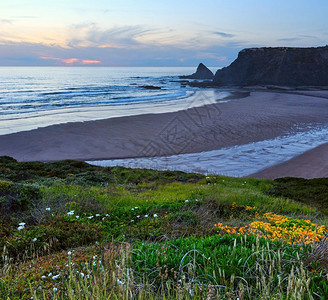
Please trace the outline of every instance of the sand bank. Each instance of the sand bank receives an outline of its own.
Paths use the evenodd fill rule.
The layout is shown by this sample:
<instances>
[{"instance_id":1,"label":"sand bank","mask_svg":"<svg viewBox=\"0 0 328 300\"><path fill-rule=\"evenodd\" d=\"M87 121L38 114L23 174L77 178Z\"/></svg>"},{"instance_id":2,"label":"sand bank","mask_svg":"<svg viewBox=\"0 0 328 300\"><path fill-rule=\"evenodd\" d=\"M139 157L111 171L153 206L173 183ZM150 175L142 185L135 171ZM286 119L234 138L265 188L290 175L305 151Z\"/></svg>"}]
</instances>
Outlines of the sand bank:
<instances>
[{"instance_id":1,"label":"sand bank","mask_svg":"<svg viewBox=\"0 0 328 300\"><path fill-rule=\"evenodd\" d=\"M288 161L265 169L256 173L249 175L251 177L266 179L274 179L284 177L299 177L308 179L315 178L324 177L328 177L328 142L304 153Z\"/></svg>"}]
</instances>

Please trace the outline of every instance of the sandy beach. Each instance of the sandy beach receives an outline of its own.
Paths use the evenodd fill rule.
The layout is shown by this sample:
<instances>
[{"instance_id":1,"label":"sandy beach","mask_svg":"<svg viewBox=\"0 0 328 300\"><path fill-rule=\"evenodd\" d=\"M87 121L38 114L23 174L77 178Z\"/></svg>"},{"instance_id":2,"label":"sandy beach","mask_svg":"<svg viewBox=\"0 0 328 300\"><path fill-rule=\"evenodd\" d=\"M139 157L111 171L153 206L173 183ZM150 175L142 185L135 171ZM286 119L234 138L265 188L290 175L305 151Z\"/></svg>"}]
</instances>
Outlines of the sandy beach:
<instances>
[{"instance_id":1,"label":"sandy beach","mask_svg":"<svg viewBox=\"0 0 328 300\"><path fill-rule=\"evenodd\" d=\"M311 150L305 152L305 153L285 162L265 169L256 173L250 175L248 176L258 178L265 179L274 179L284 177L299 177L308 179L315 178L324 177L328 177L328 142Z\"/></svg>"},{"instance_id":2,"label":"sandy beach","mask_svg":"<svg viewBox=\"0 0 328 300\"><path fill-rule=\"evenodd\" d=\"M210 104L200 107L195 107L182 111L157 114L149 114L83 122L78 122L54 125L33 130L0 136L0 155L9 155L20 161L49 161L66 159L89 160L158 156L207 151L274 138L287 133L306 130L309 125L327 124L328 94L325 90L318 95L316 93L298 94L280 92L252 91L250 96L238 99L232 99L225 103ZM307 172L321 176L326 170L319 171L311 159L318 155L317 153L309 156L309 162L305 168L313 168ZM300 174L302 166L301 159L295 159L288 162L285 168L293 169L294 164L300 165L295 169L294 176ZM255 175L267 179L279 169L271 169ZM315 151L325 152L327 145Z\"/></svg>"}]
</instances>

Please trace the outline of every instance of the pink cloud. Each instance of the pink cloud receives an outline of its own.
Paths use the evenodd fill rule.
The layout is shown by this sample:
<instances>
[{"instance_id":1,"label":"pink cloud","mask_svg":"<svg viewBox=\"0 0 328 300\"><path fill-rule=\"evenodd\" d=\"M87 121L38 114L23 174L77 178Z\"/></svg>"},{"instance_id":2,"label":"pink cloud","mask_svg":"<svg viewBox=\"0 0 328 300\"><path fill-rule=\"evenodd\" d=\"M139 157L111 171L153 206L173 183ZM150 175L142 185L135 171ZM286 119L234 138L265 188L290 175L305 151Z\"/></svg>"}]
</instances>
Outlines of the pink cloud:
<instances>
[{"instance_id":1,"label":"pink cloud","mask_svg":"<svg viewBox=\"0 0 328 300\"><path fill-rule=\"evenodd\" d=\"M102 61L96 60L82 60L82 64L100 64L101 62Z\"/></svg>"},{"instance_id":2,"label":"pink cloud","mask_svg":"<svg viewBox=\"0 0 328 300\"><path fill-rule=\"evenodd\" d=\"M99 60L79 59L75 58L62 59L62 58L46 56L41 56L40 59L47 60L55 60L63 63L67 65L78 64L86 65L89 64L99 64L102 62Z\"/></svg>"},{"instance_id":3,"label":"pink cloud","mask_svg":"<svg viewBox=\"0 0 328 300\"><path fill-rule=\"evenodd\" d=\"M76 62L79 62L80 60L76 58L72 58L68 59L60 59L60 61L64 62L66 64L72 64Z\"/></svg>"}]
</instances>

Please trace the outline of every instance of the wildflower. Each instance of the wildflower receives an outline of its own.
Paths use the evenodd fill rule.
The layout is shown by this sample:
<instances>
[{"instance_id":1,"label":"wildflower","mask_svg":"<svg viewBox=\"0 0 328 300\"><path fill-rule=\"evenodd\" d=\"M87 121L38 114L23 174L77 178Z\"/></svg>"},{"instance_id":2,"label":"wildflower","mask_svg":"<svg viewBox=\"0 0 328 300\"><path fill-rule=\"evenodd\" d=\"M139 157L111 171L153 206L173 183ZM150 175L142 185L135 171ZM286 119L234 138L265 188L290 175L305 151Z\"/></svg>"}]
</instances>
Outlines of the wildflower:
<instances>
[{"instance_id":1,"label":"wildflower","mask_svg":"<svg viewBox=\"0 0 328 300\"><path fill-rule=\"evenodd\" d=\"M48 207L44 210L49 211L52 209L49 207Z\"/></svg>"},{"instance_id":2,"label":"wildflower","mask_svg":"<svg viewBox=\"0 0 328 300\"><path fill-rule=\"evenodd\" d=\"M131 220L131 222L134 222L134 220Z\"/></svg>"},{"instance_id":3,"label":"wildflower","mask_svg":"<svg viewBox=\"0 0 328 300\"><path fill-rule=\"evenodd\" d=\"M43 275L42 277L41 275L41 279L45 279L47 277Z\"/></svg>"},{"instance_id":4,"label":"wildflower","mask_svg":"<svg viewBox=\"0 0 328 300\"><path fill-rule=\"evenodd\" d=\"M140 218L140 215L138 215L137 218Z\"/></svg>"},{"instance_id":5,"label":"wildflower","mask_svg":"<svg viewBox=\"0 0 328 300\"><path fill-rule=\"evenodd\" d=\"M53 276L52 279L55 280L60 277L60 274Z\"/></svg>"},{"instance_id":6,"label":"wildflower","mask_svg":"<svg viewBox=\"0 0 328 300\"><path fill-rule=\"evenodd\" d=\"M153 215L154 219L155 218L159 216L156 214Z\"/></svg>"},{"instance_id":7,"label":"wildflower","mask_svg":"<svg viewBox=\"0 0 328 300\"><path fill-rule=\"evenodd\" d=\"M130 209L133 211L134 211L134 208Z\"/></svg>"},{"instance_id":8,"label":"wildflower","mask_svg":"<svg viewBox=\"0 0 328 300\"><path fill-rule=\"evenodd\" d=\"M79 216L77 214L76 218L79 219Z\"/></svg>"},{"instance_id":9,"label":"wildflower","mask_svg":"<svg viewBox=\"0 0 328 300\"><path fill-rule=\"evenodd\" d=\"M20 231L21 230L25 228L24 226L19 226L17 229Z\"/></svg>"},{"instance_id":10,"label":"wildflower","mask_svg":"<svg viewBox=\"0 0 328 300\"><path fill-rule=\"evenodd\" d=\"M138 209L138 207L133 208L136 209Z\"/></svg>"},{"instance_id":11,"label":"wildflower","mask_svg":"<svg viewBox=\"0 0 328 300\"><path fill-rule=\"evenodd\" d=\"M58 289L55 287L53 288L53 292L57 292Z\"/></svg>"},{"instance_id":12,"label":"wildflower","mask_svg":"<svg viewBox=\"0 0 328 300\"><path fill-rule=\"evenodd\" d=\"M70 252L69 250L67 254L70 256L72 254L71 250Z\"/></svg>"},{"instance_id":13,"label":"wildflower","mask_svg":"<svg viewBox=\"0 0 328 300\"><path fill-rule=\"evenodd\" d=\"M74 210L73 210L69 212L68 211L67 215L73 215L74 214Z\"/></svg>"},{"instance_id":14,"label":"wildflower","mask_svg":"<svg viewBox=\"0 0 328 300\"><path fill-rule=\"evenodd\" d=\"M52 275L51 271L48 275L48 277L51 277Z\"/></svg>"},{"instance_id":15,"label":"wildflower","mask_svg":"<svg viewBox=\"0 0 328 300\"><path fill-rule=\"evenodd\" d=\"M109 214L104 215L107 217L109 217Z\"/></svg>"},{"instance_id":16,"label":"wildflower","mask_svg":"<svg viewBox=\"0 0 328 300\"><path fill-rule=\"evenodd\" d=\"M23 222L22 222L17 225L21 226L25 226L27 224Z\"/></svg>"},{"instance_id":17,"label":"wildflower","mask_svg":"<svg viewBox=\"0 0 328 300\"><path fill-rule=\"evenodd\" d=\"M185 200L185 202L189 202L189 200Z\"/></svg>"},{"instance_id":18,"label":"wildflower","mask_svg":"<svg viewBox=\"0 0 328 300\"><path fill-rule=\"evenodd\" d=\"M94 261L97 257L97 255L94 255L93 257Z\"/></svg>"},{"instance_id":19,"label":"wildflower","mask_svg":"<svg viewBox=\"0 0 328 300\"><path fill-rule=\"evenodd\" d=\"M84 275L85 277L84 273L81 272L80 275L83 279Z\"/></svg>"},{"instance_id":20,"label":"wildflower","mask_svg":"<svg viewBox=\"0 0 328 300\"><path fill-rule=\"evenodd\" d=\"M93 217L94 216L89 216L88 219L92 219Z\"/></svg>"},{"instance_id":21,"label":"wildflower","mask_svg":"<svg viewBox=\"0 0 328 300\"><path fill-rule=\"evenodd\" d=\"M101 214L96 214L96 217L99 217L100 215Z\"/></svg>"},{"instance_id":22,"label":"wildflower","mask_svg":"<svg viewBox=\"0 0 328 300\"><path fill-rule=\"evenodd\" d=\"M32 240L33 242L37 241L37 238L33 238Z\"/></svg>"},{"instance_id":23,"label":"wildflower","mask_svg":"<svg viewBox=\"0 0 328 300\"><path fill-rule=\"evenodd\" d=\"M148 215L143 216L146 218L148 218Z\"/></svg>"}]
</instances>

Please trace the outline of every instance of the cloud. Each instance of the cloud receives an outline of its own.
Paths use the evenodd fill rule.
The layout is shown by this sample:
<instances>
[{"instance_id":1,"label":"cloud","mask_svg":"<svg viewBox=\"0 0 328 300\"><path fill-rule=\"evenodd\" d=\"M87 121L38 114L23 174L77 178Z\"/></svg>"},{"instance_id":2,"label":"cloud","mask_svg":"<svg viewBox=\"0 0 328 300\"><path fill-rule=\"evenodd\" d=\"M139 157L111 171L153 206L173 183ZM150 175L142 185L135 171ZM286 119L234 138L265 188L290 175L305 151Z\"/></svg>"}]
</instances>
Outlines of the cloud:
<instances>
[{"instance_id":1,"label":"cloud","mask_svg":"<svg viewBox=\"0 0 328 300\"><path fill-rule=\"evenodd\" d=\"M80 65L101 64L101 61L99 60L82 59L74 58L62 58L46 56L40 56L40 59L45 60L51 60L60 62L67 65Z\"/></svg>"},{"instance_id":2,"label":"cloud","mask_svg":"<svg viewBox=\"0 0 328 300\"><path fill-rule=\"evenodd\" d=\"M33 16L29 15L31 16L25 15L27 16L14 16L11 18L20 19L35 19L39 17Z\"/></svg>"},{"instance_id":3,"label":"cloud","mask_svg":"<svg viewBox=\"0 0 328 300\"><path fill-rule=\"evenodd\" d=\"M97 64L101 64L101 61L99 60L82 60L82 64L84 65Z\"/></svg>"},{"instance_id":4,"label":"cloud","mask_svg":"<svg viewBox=\"0 0 328 300\"><path fill-rule=\"evenodd\" d=\"M7 24L11 24L14 22L12 20L8 19L0 19L0 23Z\"/></svg>"},{"instance_id":5,"label":"cloud","mask_svg":"<svg viewBox=\"0 0 328 300\"><path fill-rule=\"evenodd\" d=\"M67 45L73 48L78 47L93 46L107 48L113 48L134 47L143 43L139 40L144 36L153 32L154 30L145 28L139 25L135 26L126 26L116 27L108 29L102 29L98 27L96 23L84 23L71 26L72 31L71 34L71 38L67 41Z\"/></svg>"},{"instance_id":6,"label":"cloud","mask_svg":"<svg viewBox=\"0 0 328 300\"><path fill-rule=\"evenodd\" d=\"M233 34L228 33L224 32L215 31L214 33L213 31L213 34L218 35L221 37L226 38L232 38L236 36Z\"/></svg>"},{"instance_id":7,"label":"cloud","mask_svg":"<svg viewBox=\"0 0 328 300\"><path fill-rule=\"evenodd\" d=\"M290 42L297 41L301 40L301 38L293 37L289 37L291 38L281 38L277 40L279 41L286 42Z\"/></svg>"}]
</instances>

